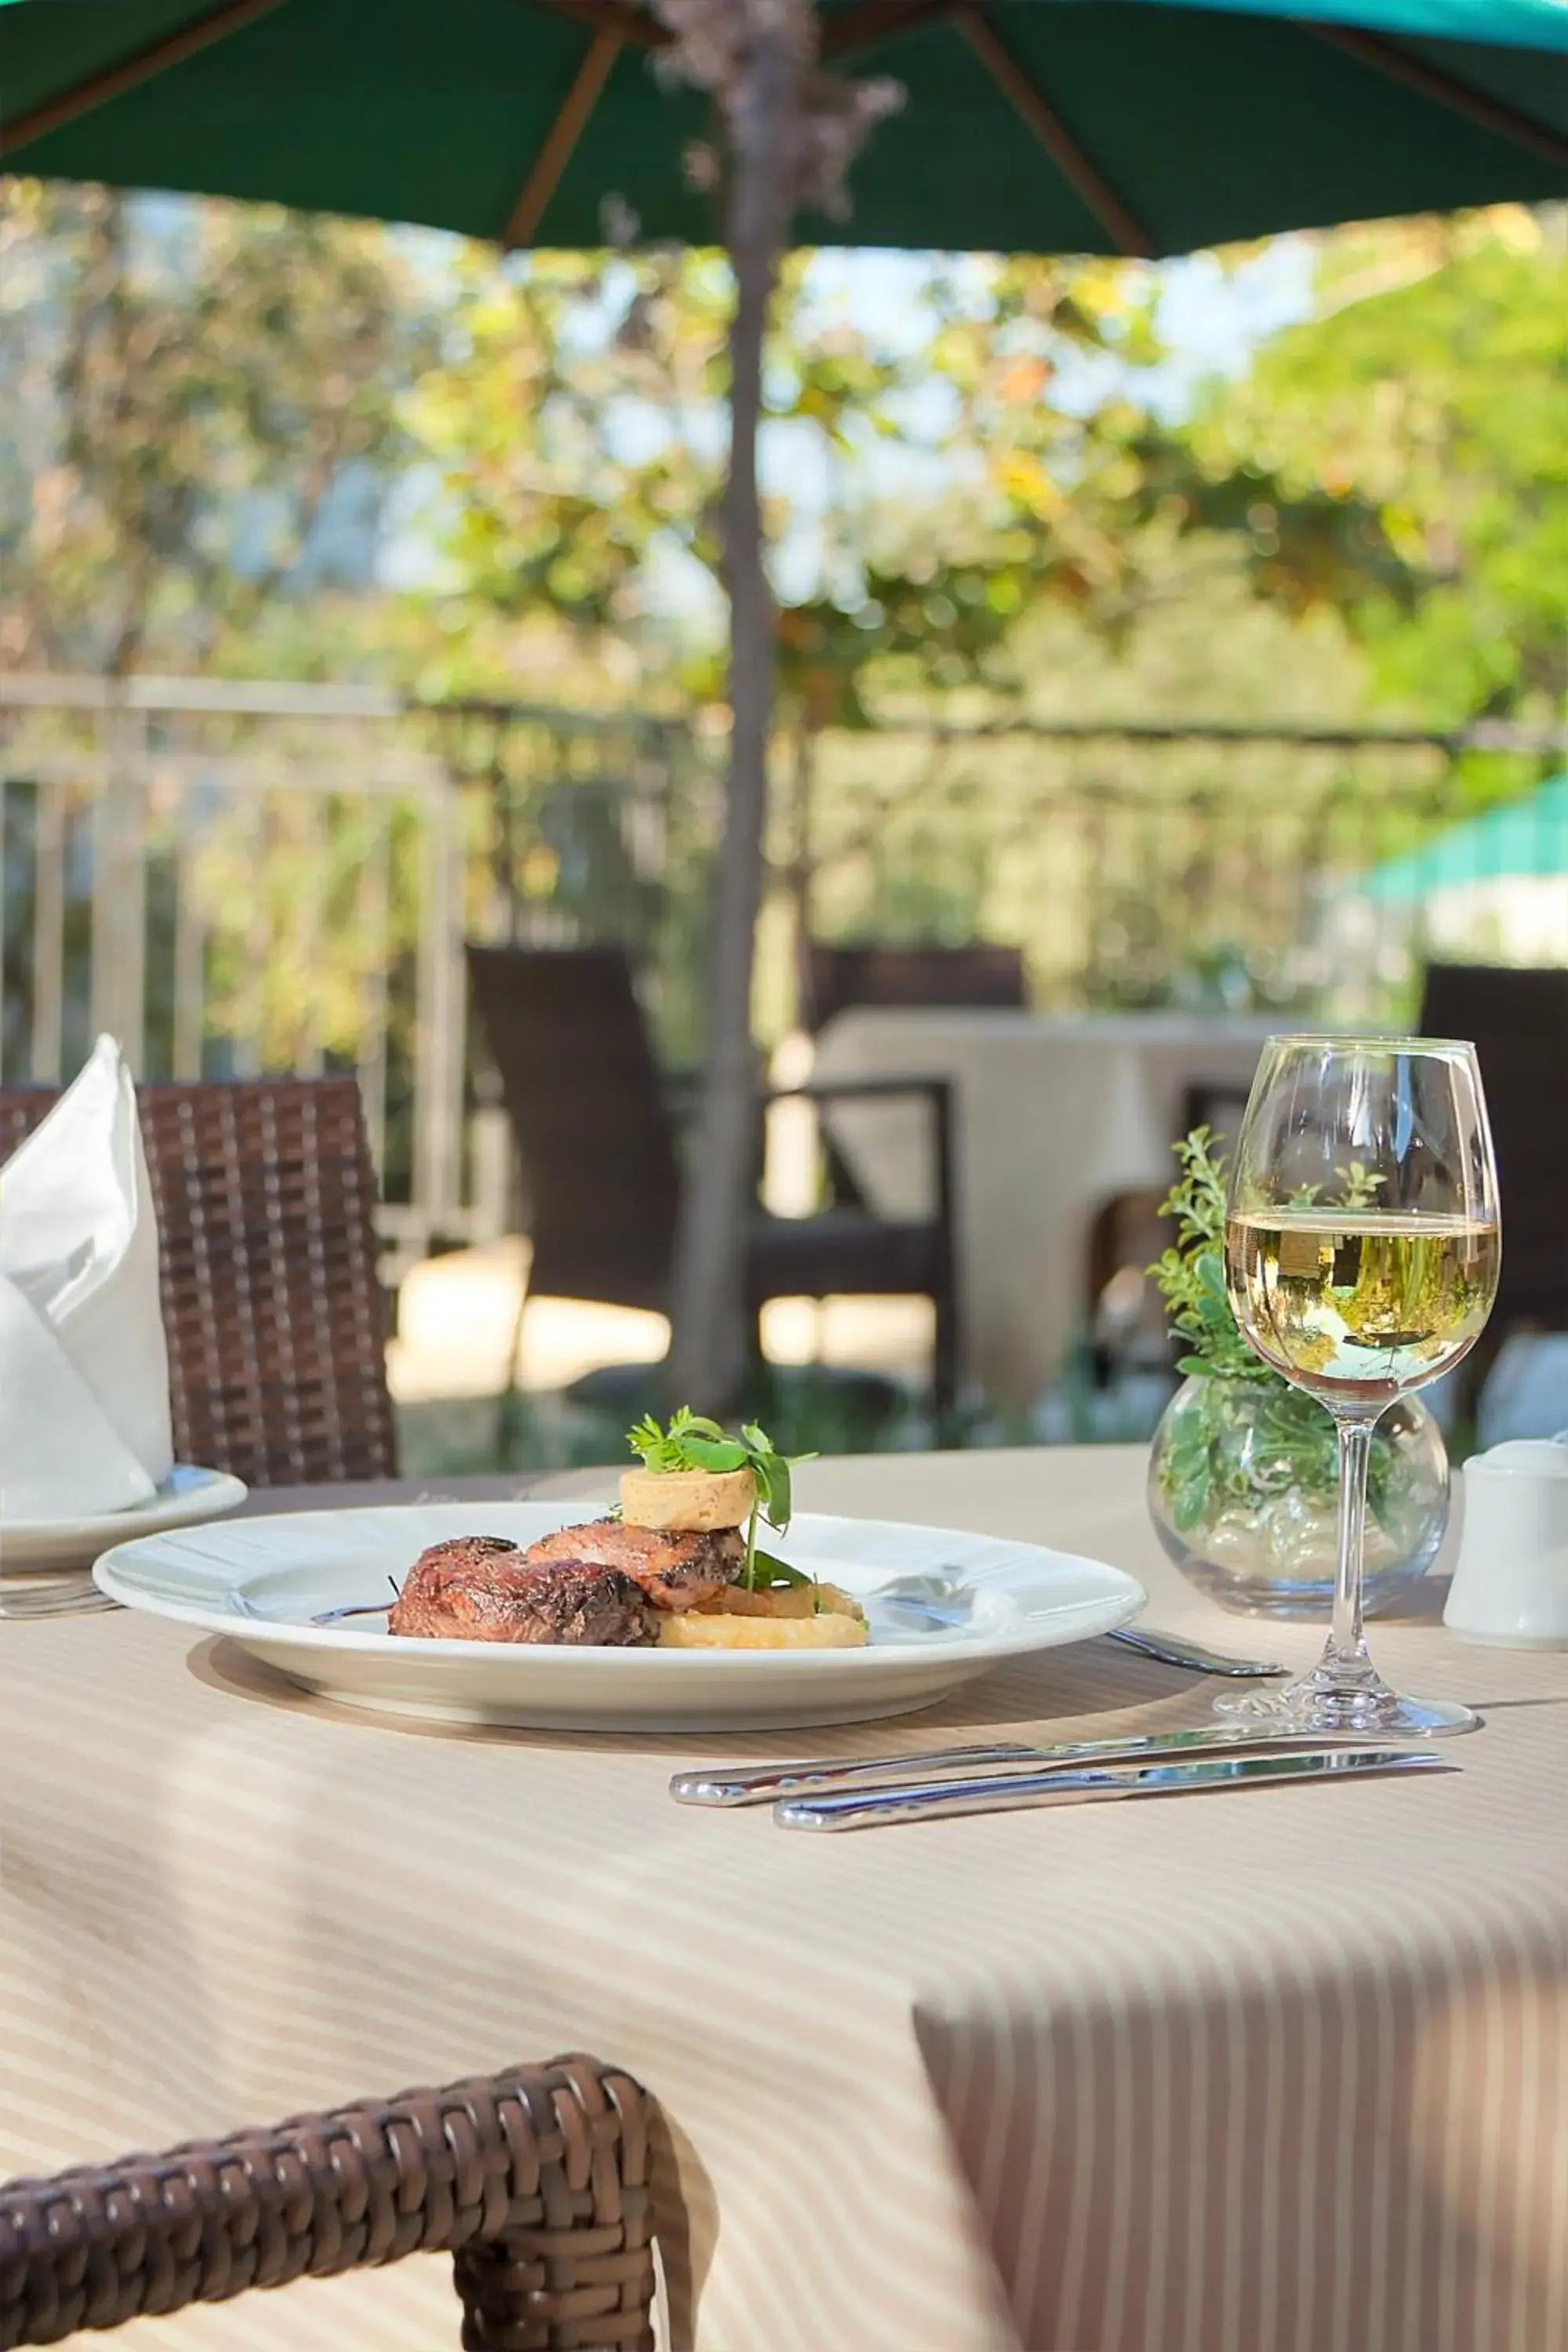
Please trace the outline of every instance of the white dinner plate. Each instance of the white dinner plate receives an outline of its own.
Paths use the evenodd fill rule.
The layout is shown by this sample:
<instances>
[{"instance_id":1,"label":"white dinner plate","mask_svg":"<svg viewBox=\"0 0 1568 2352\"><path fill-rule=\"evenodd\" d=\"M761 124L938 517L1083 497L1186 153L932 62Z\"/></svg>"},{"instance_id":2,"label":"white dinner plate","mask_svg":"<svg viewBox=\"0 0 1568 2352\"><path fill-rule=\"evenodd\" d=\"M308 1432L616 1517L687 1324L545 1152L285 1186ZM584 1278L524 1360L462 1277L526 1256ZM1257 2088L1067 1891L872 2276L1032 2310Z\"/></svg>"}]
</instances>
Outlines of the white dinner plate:
<instances>
[{"instance_id":1,"label":"white dinner plate","mask_svg":"<svg viewBox=\"0 0 1568 2352\"><path fill-rule=\"evenodd\" d=\"M1116 1567L1010 1539L876 1520L801 1514L771 1546L795 1565L843 1586L867 1604L873 1636L867 1646L837 1651L710 1652L497 1643L394 1637L374 1618L325 1628L311 1622L321 1611L383 1599L426 1546L459 1535L494 1533L525 1546L556 1528L601 1515L605 1506L584 1502L399 1506L269 1517L118 1545L97 1561L96 1580L116 1601L232 1640L310 1692L355 1706L462 1722L607 1731L711 1731L806 1727L890 1716L931 1703L1002 1660L1106 1633L1133 1618L1146 1599L1140 1584ZM944 1607L960 1623L930 1626L878 1595L909 1578L940 1578Z\"/></svg>"},{"instance_id":2,"label":"white dinner plate","mask_svg":"<svg viewBox=\"0 0 1568 2352\"><path fill-rule=\"evenodd\" d=\"M108 1546L165 1529L193 1525L230 1512L247 1497L246 1483L225 1472L177 1464L149 1502L117 1511L68 1519L16 1521L0 1524L0 1572L89 1567Z\"/></svg>"}]
</instances>

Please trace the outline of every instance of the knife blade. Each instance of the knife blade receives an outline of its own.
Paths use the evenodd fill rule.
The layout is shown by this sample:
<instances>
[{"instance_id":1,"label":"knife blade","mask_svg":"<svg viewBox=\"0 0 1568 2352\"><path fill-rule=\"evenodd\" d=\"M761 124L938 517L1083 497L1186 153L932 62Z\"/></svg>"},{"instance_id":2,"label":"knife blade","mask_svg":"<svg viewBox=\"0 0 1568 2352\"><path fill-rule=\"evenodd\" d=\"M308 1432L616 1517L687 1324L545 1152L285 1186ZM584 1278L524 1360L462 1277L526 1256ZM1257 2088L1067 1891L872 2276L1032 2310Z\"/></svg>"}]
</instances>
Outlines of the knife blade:
<instances>
[{"instance_id":1,"label":"knife blade","mask_svg":"<svg viewBox=\"0 0 1568 2352\"><path fill-rule=\"evenodd\" d=\"M1366 1747L1375 1731L1305 1732L1237 1720L1189 1728L1103 1736L1088 1739L1041 1744L1001 1742L862 1759L811 1759L735 1768L708 1767L673 1774L669 1792L679 1803L730 1808L770 1802L787 1795L873 1788L888 1782L972 1778L1011 1769L1045 1770L1080 1765L1270 1751Z\"/></svg>"},{"instance_id":2,"label":"knife blade","mask_svg":"<svg viewBox=\"0 0 1568 2352\"><path fill-rule=\"evenodd\" d=\"M907 1783L887 1788L789 1799L773 1806L773 1821L781 1829L832 1832L990 1812L1315 1781L1374 1776L1399 1777L1461 1769L1434 1751L1369 1748L1338 1751L1320 1748L1293 1753L1143 1763L1133 1767L1096 1765L956 1782Z\"/></svg>"}]
</instances>

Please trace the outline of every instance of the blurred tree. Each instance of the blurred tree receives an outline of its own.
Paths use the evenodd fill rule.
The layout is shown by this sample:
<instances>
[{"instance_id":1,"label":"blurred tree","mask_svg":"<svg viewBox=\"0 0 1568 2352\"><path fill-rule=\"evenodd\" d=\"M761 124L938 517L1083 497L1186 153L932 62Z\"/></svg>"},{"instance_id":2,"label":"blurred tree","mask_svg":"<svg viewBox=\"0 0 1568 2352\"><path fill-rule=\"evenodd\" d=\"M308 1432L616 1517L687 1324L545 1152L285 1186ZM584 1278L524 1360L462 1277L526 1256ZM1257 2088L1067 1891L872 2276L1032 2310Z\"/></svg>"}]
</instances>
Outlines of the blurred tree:
<instances>
[{"instance_id":1,"label":"blurred tree","mask_svg":"<svg viewBox=\"0 0 1568 2352\"><path fill-rule=\"evenodd\" d=\"M1020 623L1049 604L1108 643L1121 643L1152 597L1169 593L1168 528L1142 529L1131 508L1164 446L1132 392L1158 354L1150 275L1114 264L931 257L901 262L903 300L858 316L836 263L799 255L785 263L766 350L763 468L779 602L774 617L775 709L794 749L773 840L798 937L806 927L813 860L807 824L818 739L827 728L869 729L890 701L934 709L962 688L1000 714L1022 691ZM722 473L729 273L721 256L660 253L468 261L446 366L422 383L410 416L443 471L446 658L439 683L496 688L546 610L607 657L637 644L646 696L722 707L725 696L715 503ZM706 905L706 869L684 883Z\"/></svg>"},{"instance_id":2,"label":"blurred tree","mask_svg":"<svg viewBox=\"0 0 1568 2352\"><path fill-rule=\"evenodd\" d=\"M900 315L863 325L835 299L814 256L786 263L766 350L763 472L780 599L775 650L784 707L814 725L867 723L867 681L878 668L931 693L977 682L1005 687L1009 632L1043 594L1061 598L1112 629L1134 608L1137 555L1124 509L1161 444L1131 397L1084 401L1082 370L1111 360L1123 384L1156 358L1151 283L1117 264L930 260ZM499 684L516 639L544 609L587 641L640 644L647 683L682 701L721 698L716 503L722 478L730 276L721 255L540 255L500 268L479 252L466 259L444 365L423 378L407 415L442 472L444 573L434 593L452 650L441 683Z\"/></svg>"},{"instance_id":3,"label":"blurred tree","mask_svg":"<svg viewBox=\"0 0 1568 2352\"><path fill-rule=\"evenodd\" d=\"M437 526L446 566L426 594L440 608L450 649L442 685L504 685L518 634L542 613L588 641L625 638L647 616L648 576L660 561L697 548L709 565L714 559L710 511L722 467L719 375L729 297L727 276L710 256L540 255L509 265L474 247L462 257L442 364L424 376L407 409L410 425L441 472Z\"/></svg>"},{"instance_id":4,"label":"blurred tree","mask_svg":"<svg viewBox=\"0 0 1568 2352\"><path fill-rule=\"evenodd\" d=\"M1385 224L1324 241L1319 316L1270 339L1242 382L1212 394L1191 426L1197 478L1165 485L1194 522L1227 524L1250 541L1259 588L1302 605L1325 598L1339 604L1369 658L1373 688L1427 723L1457 726L1484 715L1560 715L1568 705L1568 215L1502 209L1466 218Z\"/></svg>"},{"instance_id":5,"label":"blurred tree","mask_svg":"<svg viewBox=\"0 0 1568 2352\"><path fill-rule=\"evenodd\" d=\"M383 229L254 206L121 196L101 189L0 180L0 393L10 425L0 457L0 661L10 667L126 673L153 658L166 667L202 667L289 593L321 597L334 585L363 589L370 575L386 490L408 448L396 415L399 395L432 350L430 313L413 270Z\"/></svg>"},{"instance_id":6,"label":"blurred tree","mask_svg":"<svg viewBox=\"0 0 1568 2352\"><path fill-rule=\"evenodd\" d=\"M1150 277L1112 264L930 257L899 262L904 301L858 315L837 263L801 254L785 262L766 350L763 467L775 579L774 702L792 780L778 800L770 840L797 943L809 926L816 744L826 729L870 729L891 701L934 709L962 688L1000 713L1024 688L1019 624L1047 604L1117 644L1169 570L1126 510L1149 463L1150 417L1125 389L1156 356ZM721 256L691 252L533 257L500 266L477 252L467 258L445 366L425 377L409 418L441 469L445 573L437 597L447 650L426 680L440 689L512 690L535 659L542 614L605 667L629 656L642 700L723 709L726 689L715 506L722 472L729 272ZM790 956L774 927L760 987L770 1006L788 1001ZM710 887L707 861L670 882L705 913ZM1115 375L1117 396L1099 396L1088 371Z\"/></svg>"},{"instance_id":7,"label":"blurred tree","mask_svg":"<svg viewBox=\"0 0 1568 2352\"><path fill-rule=\"evenodd\" d=\"M140 668L339 677L375 649L368 610L387 504L414 449L397 414L410 378L434 353L437 299L396 237L381 228L245 206L0 179L0 395L8 426L0 443L0 667L125 676ZM207 936L206 1019L262 1066L309 1067L320 1054L353 1059L370 998L410 947L417 918L417 861L391 858L384 929L363 920L358 881L383 812L287 795L238 803L193 792L178 804L186 886ZM150 908L145 1013L151 1067L167 1067L172 1046L173 844L153 795L147 808ZM86 922L91 860L67 874L68 933ZM5 975L19 1004L30 998L31 972L18 965Z\"/></svg>"}]
</instances>

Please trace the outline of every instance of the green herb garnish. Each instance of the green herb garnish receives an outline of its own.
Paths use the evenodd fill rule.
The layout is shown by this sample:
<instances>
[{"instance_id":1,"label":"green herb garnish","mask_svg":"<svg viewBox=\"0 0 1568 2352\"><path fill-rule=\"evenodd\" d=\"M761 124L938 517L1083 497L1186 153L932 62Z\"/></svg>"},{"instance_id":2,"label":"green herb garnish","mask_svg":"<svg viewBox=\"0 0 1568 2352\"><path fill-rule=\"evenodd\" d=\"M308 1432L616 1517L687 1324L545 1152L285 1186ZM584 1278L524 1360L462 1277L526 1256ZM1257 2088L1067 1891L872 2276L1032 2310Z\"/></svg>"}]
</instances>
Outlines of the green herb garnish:
<instances>
[{"instance_id":1,"label":"green herb garnish","mask_svg":"<svg viewBox=\"0 0 1568 2352\"><path fill-rule=\"evenodd\" d=\"M764 1431L756 1423L743 1424L739 1438L729 1434L717 1423L683 1406L676 1409L665 1428L647 1414L627 1433L628 1444L648 1471L658 1474L699 1471L721 1475L748 1467L752 1475L754 1498L747 1527L746 1562L742 1582L749 1590L781 1581L795 1584L814 1580L757 1548L759 1522L763 1519L779 1533L786 1531L792 1513L792 1469L817 1457L812 1453L788 1458L779 1454Z\"/></svg>"},{"instance_id":2,"label":"green herb garnish","mask_svg":"<svg viewBox=\"0 0 1568 2352\"><path fill-rule=\"evenodd\" d=\"M1178 1238L1149 1271L1164 1297L1171 1327L1190 1350L1177 1361L1181 1372L1256 1381L1268 1371L1237 1327L1226 1289L1224 1250L1226 1209L1224 1160L1215 1154L1213 1130L1200 1126L1173 1147L1183 1172L1162 1205L1161 1213L1175 1219Z\"/></svg>"}]
</instances>

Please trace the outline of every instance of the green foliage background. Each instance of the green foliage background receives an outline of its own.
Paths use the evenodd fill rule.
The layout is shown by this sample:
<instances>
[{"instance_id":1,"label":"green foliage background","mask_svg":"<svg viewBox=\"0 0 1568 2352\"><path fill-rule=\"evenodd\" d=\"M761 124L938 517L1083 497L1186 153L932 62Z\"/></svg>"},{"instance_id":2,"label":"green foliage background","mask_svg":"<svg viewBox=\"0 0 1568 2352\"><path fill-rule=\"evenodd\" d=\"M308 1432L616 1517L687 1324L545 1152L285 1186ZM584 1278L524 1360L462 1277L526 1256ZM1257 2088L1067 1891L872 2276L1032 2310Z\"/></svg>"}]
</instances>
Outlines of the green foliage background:
<instances>
[{"instance_id":1,"label":"green foliage background","mask_svg":"<svg viewBox=\"0 0 1568 2352\"><path fill-rule=\"evenodd\" d=\"M762 1024L786 1017L789 929L805 862L797 788L813 778L832 865L816 915L822 929L909 936L1025 931L1026 865L1008 866L1005 806L1050 771L1047 754L1001 739L943 785L924 851L906 728L1058 718L1560 722L1568 708L1568 217L1506 209L1457 221L1382 225L1318 238L1313 310L1173 415L1163 395L1160 279L1142 265L931 257L906 263L907 311L858 317L842 278L806 255L788 266L768 358L767 491L781 585L779 758ZM670 970L697 969L712 782L725 727L714 503L722 461L726 270L710 253L543 255L509 261L430 236L229 205L118 196L9 180L0 200L0 664L8 669L375 679L428 702L476 697L664 721L660 751L684 808L660 890ZM347 797L309 816L269 800L258 840L205 818L191 857L212 932L216 1015L272 1061L352 1052L376 972L365 945L363 874L384 856L393 993L404 988L419 916L420 833L406 809L375 826ZM565 733L513 743L520 899L570 924L647 890L611 806L643 749L609 732L590 757ZM1175 928L1194 972L1235 944L1181 924L1181 851L1153 897L1141 868L1110 923L1132 1003L1165 985L1154 935ZM1237 780L1173 752L1150 787L1151 822L1181 795L1225 797ZM1058 927L1031 944L1043 987L1071 991L1089 946ZM1493 758L1459 776L1471 800L1526 788L1541 768ZM668 1042L694 1052L700 1015L691 979L670 982ZM262 1003L244 1003L240 944L259 923L272 942ZM471 919L481 921L495 845L475 791ZM1348 791L1391 801L1389 774L1371 763ZM1264 761L1248 788L1289 798ZM489 784L489 750L462 771Z\"/></svg>"}]
</instances>

